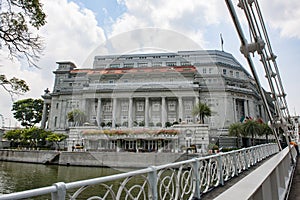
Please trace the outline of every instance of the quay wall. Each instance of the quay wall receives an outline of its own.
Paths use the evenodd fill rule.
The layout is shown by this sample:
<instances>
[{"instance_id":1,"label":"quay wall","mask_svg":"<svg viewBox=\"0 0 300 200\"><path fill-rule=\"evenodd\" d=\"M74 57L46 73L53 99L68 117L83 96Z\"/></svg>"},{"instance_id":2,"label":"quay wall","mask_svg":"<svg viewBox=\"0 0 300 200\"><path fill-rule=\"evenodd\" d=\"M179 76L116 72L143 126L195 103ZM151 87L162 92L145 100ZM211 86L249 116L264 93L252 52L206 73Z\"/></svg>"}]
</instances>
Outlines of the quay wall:
<instances>
[{"instance_id":1,"label":"quay wall","mask_svg":"<svg viewBox=\"0 0 300 200\"><path fill-rule=\"evenodd\" d=\"M48 151L28 150L0 150L0 160L3 161L21 162L34 163L42 163L44 164L48 162L46 161L50 161L56 157L59 153L60 152L54 151Z\"/></svg>"},{"instance_id":2,"label":"quay wall","mask_svg":"<svg viewBox=\"0 0 300 200\"><path fill-rule=\"evenodd\" d=\"M49 164L53 164L73 166L87 166L104 167L127 168L143 168L154 165L160 165L174 162L183 159L182 153L160 153L156 152L144 153L122 152L90 152L92 151L73 152L61 151L63 152L53 151L43 151L9 150L0 150L0 161L8 161L19 162L32 163Z\"/></svg>"},{"instance_id":3,"label":"quay wall","mask_svg":"<svg viewBox=\"0 0 300 200\"><path fill-rule=\"evenodd\" d=\"M170 163L176 161L180 158L182 154L178 153L144 153L122 152L61 152L59 163L61 165L68 165L91 166L96 166L122 168L144 168L153 165L160 165Z\"/></svg>"}]
</instances>

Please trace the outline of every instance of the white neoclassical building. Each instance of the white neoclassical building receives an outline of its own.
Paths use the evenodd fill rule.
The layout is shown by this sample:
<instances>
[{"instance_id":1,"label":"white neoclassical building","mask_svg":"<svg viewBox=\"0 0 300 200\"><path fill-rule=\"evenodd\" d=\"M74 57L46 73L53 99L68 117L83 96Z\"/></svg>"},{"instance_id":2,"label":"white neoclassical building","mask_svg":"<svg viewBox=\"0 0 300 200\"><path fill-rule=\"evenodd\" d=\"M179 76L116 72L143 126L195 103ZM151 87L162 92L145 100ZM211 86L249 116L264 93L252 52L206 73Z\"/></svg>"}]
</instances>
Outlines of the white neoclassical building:
<instances>
[{"instance_id":1,"label":"white neoclassical building","mask_svg":"<svg viewBox=\"0 0 300 200\"><path fill-rule=\"evenodd\" d=\"M182 51L174 53L160 53L95 56L92 68L78 68L73 62L57 62L58 68L54 71L55 77L54 86L51 92L47 90L43 96L45 101L42 126L57 132L65 132L73 124L68 121L67 113L76 109L82 111L85 116L85 124L94 125L100 128L104 126L132 128L136 126L143 127L164 127L168 124L179 123L193 124L198 121L197 116L193 116L192 111L194 107L199 101L208 105L212 111L212 116L206 119L205 123L209 125L211 131L228 128L230 124L240 121L243 117L261 118L265 120L265 113L254 80L239 62L230 54L222 51L212 50Z\"/></svg>"}]
</instances>

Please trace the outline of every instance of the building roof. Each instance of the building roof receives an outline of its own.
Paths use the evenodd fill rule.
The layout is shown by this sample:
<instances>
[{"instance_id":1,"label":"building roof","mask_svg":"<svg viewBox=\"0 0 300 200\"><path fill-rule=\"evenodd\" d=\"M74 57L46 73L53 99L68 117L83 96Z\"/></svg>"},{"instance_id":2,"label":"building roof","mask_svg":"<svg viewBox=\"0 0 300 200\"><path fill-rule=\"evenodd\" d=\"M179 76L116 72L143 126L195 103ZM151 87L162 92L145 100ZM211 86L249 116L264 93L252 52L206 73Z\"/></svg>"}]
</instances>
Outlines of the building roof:
<instances>
[{"instance_id":1,"label":"building roof","mask_svg":"<svg viewBox=\"0 0 300 200\"><path fill-rule=\"evenodd\" d=\"M159 73L172 72L183 73L187 72L189 73L193 72L193 73L197 71L195 67L193 66L167 66L162 67L146 67L140 68L116 68L96 69L77 69L71 70L71 73L78 73L76 74L82 73L90 75L94 75L101 74L101 75L108 74L126 74L131 73L129 74L148 73L153 73L157 72Z\"/></svg>"}]
</instances>

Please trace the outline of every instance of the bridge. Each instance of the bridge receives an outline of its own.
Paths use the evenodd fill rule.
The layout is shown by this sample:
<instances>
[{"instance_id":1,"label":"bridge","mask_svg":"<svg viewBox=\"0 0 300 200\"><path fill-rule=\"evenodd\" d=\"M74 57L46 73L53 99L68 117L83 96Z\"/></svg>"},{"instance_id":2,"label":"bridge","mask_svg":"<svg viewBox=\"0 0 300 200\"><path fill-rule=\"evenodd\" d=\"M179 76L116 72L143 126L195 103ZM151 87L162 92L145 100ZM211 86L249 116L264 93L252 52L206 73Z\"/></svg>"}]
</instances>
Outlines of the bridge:
<instances>
[{"instance_id":1,"label":"bridge","mask_svg":"<svg viewBox=\"0 0 300 200\"><path fill-rule=\"evenodd\" d=\"M269 124L278 143L261 145L223 153L193 159L159 166L153 166L143 169L110 176L68 183L59 182L47 187L20 192L2 195L0 199L21 199L39 196L49 198L50 194L52 200L85 198L83 199L140 199L163 200L192 199L196 200L213 198L218 200L227 199L245 199L262 200L287 199L295 196L294 192L296 187L292 181L295 170L300 171L297 167L297 153L295 147L290 145L283 149L279 141L279 130L283 131L287 145L290 137L294 137L295 141L299 141L298 129L292 130L298 126L290 115L287 104L286 97L276 61L277 56L273 53L260 8L257 0L239 0L238 7L243 10L249 26L250 37L247 41L231 0L225 0L241 43L241 52L247 61L258 88L269 118ZM251 55L257 55L263 66L273 99L275 115L268 104L253 61ZM247 171L250 173L222 192L214 192L219 188L224 187ZM256 169L251 172L252 168L259 165ZM94 186L98 189L91 190ZM295 175L295 179L300 178ZM212 193L216 195L207 195Z\"/></svg>"},{"instance_id":2,"label":"bridge","mask_svg":"<svg viewBox=\"0 0 300 200\"><path fill-rule=\"evenodd\" d=\"M214 199L244 199L263 200L285 199L289 194L291 182L295 168L295 164L297 153L294 147L282 149L280 152L277 143L260 145L224 153L220 153L203 157L194 158L189 160L157 166L152 166L144 169L108 176L68 183L59 182L51 186L15 193L7 194L0 196L0 200L9 199L20 199L38 197L45 199L59 200L68 199L111 199L115 200L128 199L154 200L205 199L209 199L210 193L214 193ZM241 176L247 171L251 173L223 192L214 191L227 185L232 180ZM254 170L250 170L254 167L260 165Z\"/></svg>"}]
</instances>

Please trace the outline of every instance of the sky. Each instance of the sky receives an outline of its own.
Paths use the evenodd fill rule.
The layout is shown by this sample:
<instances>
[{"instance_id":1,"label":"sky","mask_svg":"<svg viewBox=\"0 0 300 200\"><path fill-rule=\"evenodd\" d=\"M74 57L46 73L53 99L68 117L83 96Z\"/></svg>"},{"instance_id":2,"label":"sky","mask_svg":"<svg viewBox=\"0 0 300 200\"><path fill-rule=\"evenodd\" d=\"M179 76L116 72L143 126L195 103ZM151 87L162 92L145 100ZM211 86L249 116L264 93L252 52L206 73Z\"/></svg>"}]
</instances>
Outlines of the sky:
<instances>
[{"instance_id":1,"label":"sky","mask_svg":"<svg viewBox=\"0 0 300 200\"><path fill-rule=\"evenodd\" d=\"M26 98L40 98L46 88L52 91L54 80L53 72L57 67L56 61L70 61L75 63L78 68L92 68L91 61L94 55L99 55L107 53L116 53L120 54L137 51L144 47L151 50L164 49L168 51L179 51L189 47L202 49L221 50L220 33L224 42L224 51L230 53L250 72L245 59L240 52L240 42L224 0L187 0L183 1L173 0L165 1L159 0L41 0L45 12L47 16L47 24L36 32L43 38L45 48L37 64L40 68L30 67L22 60L9 60L5 48L0 49L0 74L5 74L7 78L16 77L23 79L28 83L30 90L27 94L14 97L14 101ZM293 115L300 115L300 106L298 102L300 98L299 81L300 70L298 57L300 52L300 1L296 0L283 1L275 0L270 4L269 0L260 0L259 2L274 53L277 55L277 62L285 91L290 112ZM18 125L11 112L12 104L12 98L0 87L0 112L4 117L4 126L13 126ZM166 46L155 43L147 43L147 38L127 37L129 33L151 32L151 36L158 30L167 36L171 33L180 37L174 37L173 42L163 42ZM232 0L240 20L244 27L246 27L246 21L236 4L236 0ZM263 84L267 89L266 81L262 72L262 66L258 62L256 66ZM192 41L193 45L181 45L182 41L178 40L182 35L188 39L184 41ZM115 48L108 47L107 41L114 41L110 43ZM166 38L161 36L161 40ZM247 28L243 30L247 32ZM135 44L137 40L139 44Z\"/></svg>"}]
</instances>

